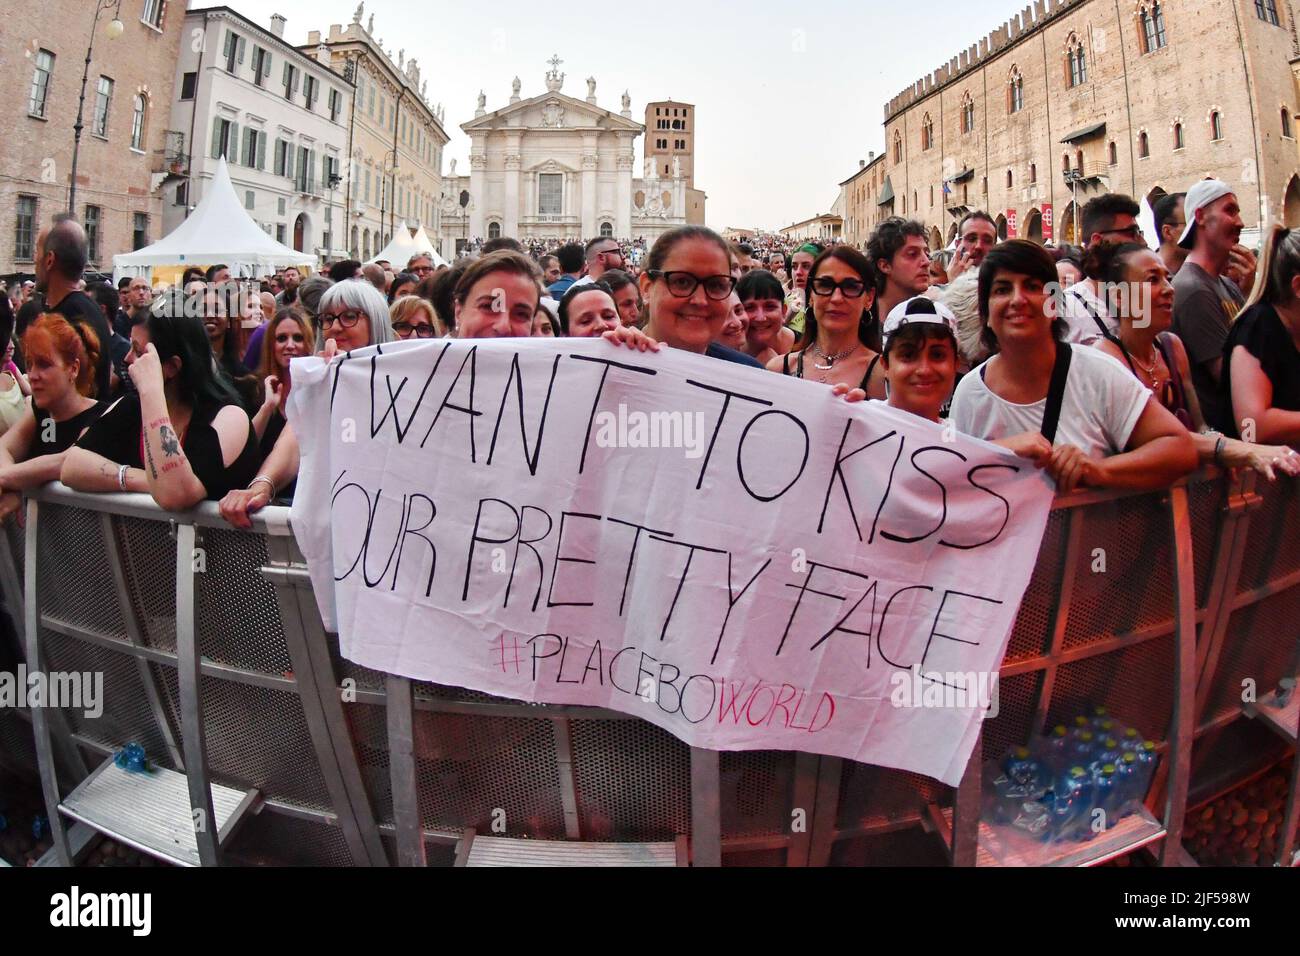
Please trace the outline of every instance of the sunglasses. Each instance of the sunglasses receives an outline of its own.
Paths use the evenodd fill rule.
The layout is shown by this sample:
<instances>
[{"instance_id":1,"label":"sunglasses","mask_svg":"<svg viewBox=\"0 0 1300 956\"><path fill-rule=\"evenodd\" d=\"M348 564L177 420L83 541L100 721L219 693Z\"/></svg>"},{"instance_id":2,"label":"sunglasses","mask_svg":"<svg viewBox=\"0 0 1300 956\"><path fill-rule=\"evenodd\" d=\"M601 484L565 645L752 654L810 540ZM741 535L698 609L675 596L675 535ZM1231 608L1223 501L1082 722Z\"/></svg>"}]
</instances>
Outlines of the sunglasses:
<instances>
[{"instance_id":1,"label":"sunglasses","mask_svg":"<svg viewBox=\"0 0 1300 956\"><path fill-rule=\"evenodd\" d=\"M1125 236L1131 239L1136 240L1143 237L1143 231L1139 225L1135 224L1125 229L1115 229L1102 231L1102 235L1118 235Z\"/></svg>"},{"instance_id":2,"label":"sunglasses","mask_svg":"<svg viewBox=\"0 0 1300 956\"><path fill-rule=\"evenodd\" d=\"M817 277L812 284L812 290L820 296L831 297L838 288L842 292L845 298L854 299L860 298L865 294L866 288L865 284L859 280L853 279L846 279L838 283L828 277Z\"/></svg>"},{"instance_id":3,"label":"sunglasses","mask_svg":"<svg viewBox=\"0 0 1300 956\"><path fill-rule=\"evenodd\" d=\"M278 344L284 344L291 341L301 344L305 342L305 337L300 333L291 334L287 333L282 333L275 336L275 342Z\"/></svg>"},{"instance_id":4,"label":"sunglasses","mask_svg":"<svg viewBox=\"0 0 1300 956\"><path fill-rule=\"evenodd\" d=\"M400 322L393 325L393 329L400 336L405 337L413 332L418 338L433 338L436 334L436 330L432 325L424 324L414 324L406 322Z\"/></svg>"}]
</instances>

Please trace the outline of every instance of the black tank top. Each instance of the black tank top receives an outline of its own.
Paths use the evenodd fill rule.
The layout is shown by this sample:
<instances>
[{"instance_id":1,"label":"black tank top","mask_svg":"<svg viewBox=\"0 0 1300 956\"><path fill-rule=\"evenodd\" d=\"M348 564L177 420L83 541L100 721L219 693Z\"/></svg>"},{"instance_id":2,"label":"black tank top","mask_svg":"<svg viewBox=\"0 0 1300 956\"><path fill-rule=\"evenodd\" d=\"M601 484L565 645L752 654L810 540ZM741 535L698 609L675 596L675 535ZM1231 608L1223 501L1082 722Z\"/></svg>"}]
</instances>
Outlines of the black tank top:
<instances>
[{"instance_id":1,"label":"black tank top","mask_svg":"<svg viewBox=\"0 0 1300 956\"><path fill-rule=\"evenodd\" d=\"M792 374L796 377L801 379L805 378L804 371L804 351L801 350L798 355L795 372L791 372L788 353L783 356L783 374L788 375ZM881 356L877 353L870 362L865 375L861 383L858 387L864 391L869 391L869 385L876 366Z\"/></svg>"},{"instance_id":2,"label":"black tank top","mask_svg":"<svg viewBox=\"0 0 1300 956\"><path fill-rule=\"evenodd\" d=\"M36 422L36 432L30 457L35 457L60 453L72 447L85 429L101 416L107 404L101 401L96 403L82 412L63 422L54 421L48 412L34 405L32 409ZM52 440L44 441L46 435L52 435ZM53 423L52 432L49 423Z\"/></svg>"}]
</instances>

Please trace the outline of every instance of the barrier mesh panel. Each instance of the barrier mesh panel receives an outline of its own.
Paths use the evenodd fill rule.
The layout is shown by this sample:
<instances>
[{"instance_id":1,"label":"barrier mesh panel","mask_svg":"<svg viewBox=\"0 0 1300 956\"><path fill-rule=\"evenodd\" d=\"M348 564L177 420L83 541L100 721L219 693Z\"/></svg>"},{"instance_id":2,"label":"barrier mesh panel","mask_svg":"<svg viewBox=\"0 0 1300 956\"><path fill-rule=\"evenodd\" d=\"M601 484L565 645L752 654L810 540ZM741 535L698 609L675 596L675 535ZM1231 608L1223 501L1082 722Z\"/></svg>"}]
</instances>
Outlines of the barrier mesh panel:
<instances>
[{"instance_id":1,"label":"barrier mesh panel","mask_svg":"<svg viewBox=\"0 0 1300 956\"><path fill-rule=\"evenodd\" d=\"M1203 722L1241 710L1244 680L1252 680L1258 696L1263 696L1276 688L1278 681L1292 672L1300 644L1300 586L1287 590L1235 611L1230 619L1216 672L1213 677L1205 711L1199 718Z\"/></svg>"},{"instance_id":2,"label":"barrier mesh panel","mask_svg":"<svg viewBox=\"0 0 1300 956\"><path fill-rule=\"evenodd\" d=\"M1249 591L1300 569L1300 484L1293 480L1280 482L1261 491L1265 500L1263 506L1251 513L1249 535L1243 557L1237 593Z\"/></svg>"},{"instance_id":3,"label":"barrier mesh panel","mask_svg":"<svg viewBox=\"0 0 1300 956\"><path fill-rule=\"evenodd\" d=\"M721 828L724 837L789 834L794 805L795 755L789 752L767 751L721 752L720 765Z\"/></svg>"},{"instance_id":4,"label":"barrier mesh panel","mask_svg":"<svg viewBox=\"0 0 1300 956\"><path fill-rule=\"evenodd\" d=\"M135 660L122 653L78 641L42 628L41 641L50 671L103 673L102 715L87 718L83 709L62 708L63 713L72 731L115 751L132 742L140 744L150 759L165 768L176 769L165 746L165 739L148 701Z\"/></svg>"},{"instance_id":5,"label":"barrier mesh panel","mask_svg":"<svg viewBox=\"0 0 1300 956\"><path fill-rule=\"evenodd\" d=\"M43 505L39 511L38 538L38 599L42 613L102 634L120 636L124 634L124 624L112 576L104 562L105 543L99 513L60 506Z\"/></svg>"},{"instance_id":6,"label":"barrier mesh panel","mask_svg":"<svg viewBox=\"0 0 1300 956\"><path fill-rule=\"evenodd\" d=\"M1010 747L1024 745L1038 729L1033 726L1035 710L1041 691L1044 671L1035 671L1000 679L998 687L998 717L983 721L982 754L984 760L994 759L1001 756Z\"/></svg>"},{"instance_id":7,"label":"barrier mesh panel","mask_svg":"<svg viewBox=\"0 0 1300 956\"><path fill-rule=\"evenodd\" d=\"M0 767L24 777L35 779L39 776L32 727L14 711L0 710Z\"/></svg>"},{"instance_id":8,"label":"barrier mesh panel","mask_svg":"<svg viewBox=\"0 0 1300 956\"><path fill-rule=\"evenodd\" d=\"M387 742L386 707L359 703L343 703L343 712L350 729L354 750L376 822L380 824L394 824L389 752Z\"/></svg>"},{"instance_id":9,"label":"barrier mesh panel","mask_svg":"<svg viewBox=\"0 0 1300 956\"><path fill-rule=\"evenodd\" d=\"M883 825L894 821L918 818L925 802L935 801L948 792L948 788L931 778L918 774L845 760L842 766L836 827L842 831Z\"/></svg>"},{"instance_id":10,"label":"barrier mesh panel","mask_svg":"<svg viewBox=\"0 0 1300 956\"><path fill-rule=\"evenodd\" d=\"M300 701L296 694L205 676L200 683L201 702L208 753L209 770L214 780L234 786L255 787L267 798L320 810L333 810L313 749ZM176 670L168 668L162 670L168 705L179 727L179 702Z\"/></svg>"},{"instance_id":11,"label":"barrier mesh panel","mask_svg":"<svg viewBox=\"0 0 1300 956\"><path fill-rule=\"evenodd\" d=\"M1049 646L1066 548L1066 511L1051 511L1035 567L1010 638L1005 661L1012 662L1040 656Z\"/></svg>"},{"instance_id":12,"label":"barrier mesh panel","mask_svg":"<svg viewBox=\"0 0 1300 956\"><path fill-rule=\"evenodd\" d=\"M4 522L0 527L7 543L15 568L20 580L23 576L25 565L25 528L19 526L17 519Z\"/></svg>"},{"instance_id":13,"label":"barrier mesh panel","mask_svg":"<svg viewBox=\"0 0 1300 956\"><path fill-rule=\"evenodd\" d=\"M687 745L660 728L640 720L573 720L570 725L574 777L582 839L592 841L666 841L690 831L690 751Z\"/></svg>"},{"instance_id":14,"label":"barrier mesh panel","mask_svg":"<svg viewBox=\"0 0 1300 956\"><path fill-rule=\"evenodd\" d=\"M1126 634L1148 626L1172 621L1174 606L1174 574L1169 513L1153 495L1096 504L1086 510L1071 607L1063 647L1067 649L1094 641L1097 635Z\"/></svg>"},{"instance_id":15,"label":"barrier mesh panel","mask_svg":"<svg viewBox=\"0 0 1300 956\"><path fill-rule=\"evenodd\" d=\"M507 718L468 716L416 710L413 722L422 825L432 830L474 826L480 833L498 835L492 828L495 809L504 811L505 835L552 839L564 839L563 811L560 798L553 725L548 719Z\"/></svg>"},{"instance_id":16,"label":"barrier mesh panel","mask_svg":"<svg viewBox=\"0 0 1300 956\"><path fill-rule=\"evenodd\" d=\"M1048 726L1067 724L1077 715L1098 704L1106 706L1111 717L1123 725L1136 727L1146 739L1165 741L1171 726L1175 685L1175 638L1169 635L1109 653L1063 665L1058 670L1048 714Z\"/></svg>"},{"instance_id":17,"label":"barrier mesh panel","mask_svg":"<svg viewBox=\"0 0 1300 956\"><path fill-rule=\"evenodd\" d=\"M175 574L176 545L166 523L131 519L115 518L114 525L118 551L122 561L132 603L140 620L144 643L149 646L174 653L176 649L175 606L176 583Z\"/></svg>"},{"instance_id":18,"label":"barrier mesh panel","mask_svg":"<svg viewBox=\"0 0 1300 956\"><path fill-rule=\"evenodd\" d=\"M1208 588L1217 555L1216 545L1224 515L1223 510L1227 500L1227 484L1222 481L1197 483L1189 487L1189 501L1196 584L1196 605L1198 609L1204 608L1208 598Z\"/></svg>"},{"instance_id":19,"label":"barrier mesh panel","mask_svg":"<svg viewBox=\"0 0 1300 956\"><path fill-rule=\"evenodd\" d=\"M234 865L255 866L347 867L354 864L342 832L338 827L293 817L267 809L245 821L225 851L227 862Z\"/></svg>"},{"instance_id":20,"label":"barrier mesh panel","mask_svg":"<svg viewBox=\"0 0 1300 956\"><path fill-rule=\"evenodd\" d=\"M275 588L260 572L267 559L265 537L217 529L201 529L201 559L197 559L194 573L196 619L202 655L208 659L244 669L278 675L291 674L293 667L285 642Z\"/></svg>"}]
</instances>

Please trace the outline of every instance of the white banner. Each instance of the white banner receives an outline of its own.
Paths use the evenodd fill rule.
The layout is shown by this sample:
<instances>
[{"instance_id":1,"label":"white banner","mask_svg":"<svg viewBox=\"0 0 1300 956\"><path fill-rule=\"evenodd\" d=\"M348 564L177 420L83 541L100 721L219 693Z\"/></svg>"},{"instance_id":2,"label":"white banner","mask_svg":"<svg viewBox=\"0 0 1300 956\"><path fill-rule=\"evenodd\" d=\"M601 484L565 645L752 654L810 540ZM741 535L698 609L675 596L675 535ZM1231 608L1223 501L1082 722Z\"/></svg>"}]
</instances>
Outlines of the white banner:
<instances>
[{"instance_id":1,"label":"white banner","mask_svg":"<svg viewBox=\"0 0 1300 956\"><path fill-rule=\"evenodd\" d=\"M668 349L646 355L597 340L416 341L355 352L327 367L317 358L294 360L289 414L303 451L292 521L328 627L339 631L343 655L368 668L528 701L605 707L645 718L696 747L802 750L919 772L956 785L965 766L1040 545L1053 492L1031 465L999 449L878 403L848 405L823 386Z\"/></svg>"}]
</instances>

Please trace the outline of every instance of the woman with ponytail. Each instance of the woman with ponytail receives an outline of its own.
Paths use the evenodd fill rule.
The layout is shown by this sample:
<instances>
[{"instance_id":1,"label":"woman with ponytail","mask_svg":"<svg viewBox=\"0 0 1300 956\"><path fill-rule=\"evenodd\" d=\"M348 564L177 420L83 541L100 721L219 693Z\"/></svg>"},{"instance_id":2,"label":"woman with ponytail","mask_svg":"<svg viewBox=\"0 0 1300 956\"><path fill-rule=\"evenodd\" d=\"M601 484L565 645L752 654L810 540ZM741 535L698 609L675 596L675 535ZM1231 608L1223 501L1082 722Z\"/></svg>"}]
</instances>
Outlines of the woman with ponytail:
<instances>
[{"instance_id":1,"label":"woman with ponytail","mask_svg":"<svg viewBox=\"0 0 1300 956\"><path fill-rule=\"evenodd\" d=\"M102 412L105 404L94 400L95 374L100 355L100 344L95 332L85 324L72 325L58 312L41 315L23 334L22 347L27 360L32 401L21 419L0 440L0 519L13 512L20 505L19 491L58 479L66 452Z\"/></svg>"},{"instance_id":2,"label":"woman with ponytail","mask_svg":"<svg viewBox=\"0 0 1300 956\"><path fill-rule=\"evenodd\" d=\"M1224 431L1249 440L1277 445L1300 446L1300 230L1274 225L1267 236L1251 296L1232 325L1224 349L1224 374L1225 406L1231 408L1230 420L1222 423Z\"/></svg>"}]
</instances>

